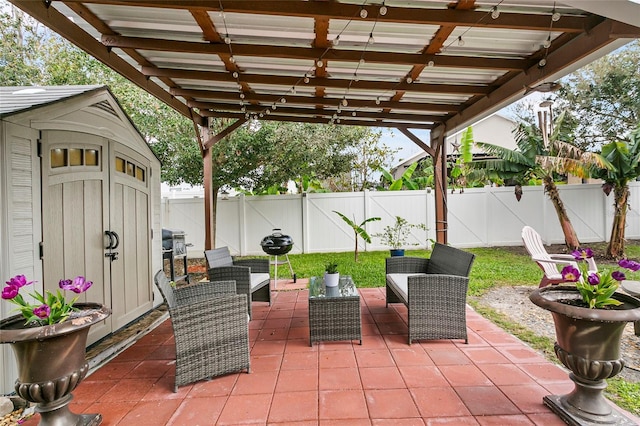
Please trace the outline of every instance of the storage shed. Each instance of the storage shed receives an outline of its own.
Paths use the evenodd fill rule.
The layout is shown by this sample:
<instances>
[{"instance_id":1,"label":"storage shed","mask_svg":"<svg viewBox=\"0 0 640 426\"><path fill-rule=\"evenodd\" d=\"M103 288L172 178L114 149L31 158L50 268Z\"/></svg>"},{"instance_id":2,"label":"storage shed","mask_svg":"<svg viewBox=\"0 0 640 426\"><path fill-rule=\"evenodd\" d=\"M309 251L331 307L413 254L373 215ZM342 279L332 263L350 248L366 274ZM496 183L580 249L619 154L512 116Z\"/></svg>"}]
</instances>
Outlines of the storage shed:
<instances>
[{"instance_id":1,"label":"storage shed","mask_svg":"<svg viewBox=\"0 0 640 426\"><path fill-rule=\"evenodd\" d=\"M3 283L13 276L23 274L30 280L36 280L35 290L57 291L59 279L83 275L94 283L78 300L102 303L111 308L112 314L106 321L90 329L89 344L121 328L153 308L154 302L153 272L162 268L160 203L160 163L108 88L104 86L60 86L56 87L0 87L0 277ZM11 392L16 375L14 360L9 345L0 345L0 384L2 393ZM15 306L3 300L0 304L0 318L14 315Z\"/></svg>"}]
</instances>

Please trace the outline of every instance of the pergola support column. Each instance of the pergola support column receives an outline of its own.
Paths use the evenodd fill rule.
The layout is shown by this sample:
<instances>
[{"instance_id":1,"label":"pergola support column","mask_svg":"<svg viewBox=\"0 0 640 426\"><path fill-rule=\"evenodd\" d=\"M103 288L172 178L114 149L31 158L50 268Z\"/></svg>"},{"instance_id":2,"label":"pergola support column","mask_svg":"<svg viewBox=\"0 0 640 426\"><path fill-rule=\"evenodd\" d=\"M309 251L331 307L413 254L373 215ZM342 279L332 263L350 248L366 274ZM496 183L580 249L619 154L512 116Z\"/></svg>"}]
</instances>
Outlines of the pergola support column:
<instances>
[{"instance_id":1,"label":"pergola support column","mask_svg":"<svg viewBox=\"0 0 640 426\"><path fill-rule=\"evenodd\" d=\"M446 150L444 142L444 132L436 130L430 131L430 144L427 144L407 128L399 128L397 129L432 157L434 166L435 205L436 233L436 241L443 244L447 244L447 210L446 206L447 184Z\"/></svg>"}]
</instances>

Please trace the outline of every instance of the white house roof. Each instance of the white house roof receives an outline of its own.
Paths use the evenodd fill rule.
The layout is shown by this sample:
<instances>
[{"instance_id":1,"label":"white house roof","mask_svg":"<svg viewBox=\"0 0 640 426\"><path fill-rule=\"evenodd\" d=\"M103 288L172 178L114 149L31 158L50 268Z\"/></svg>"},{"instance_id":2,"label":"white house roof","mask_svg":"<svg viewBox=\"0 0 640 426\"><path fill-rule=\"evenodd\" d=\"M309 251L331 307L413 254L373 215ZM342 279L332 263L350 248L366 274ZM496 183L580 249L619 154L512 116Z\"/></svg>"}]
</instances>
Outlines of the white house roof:
<instances>
[{"instance_id":1,"label":"white house roof","mask_svg":"<svg viewBox=\"0 0 640 426\"><path fill-rule=\"evenodd\" d=\"M11 115L34 108L57 102L61 100L80 95L91 91L95 91L106 88L106 86L100 85L75 85L73 86L48 86L44 87L38 86L16 86L0 87L0 117Z\"/></svg>"}]
</instances>

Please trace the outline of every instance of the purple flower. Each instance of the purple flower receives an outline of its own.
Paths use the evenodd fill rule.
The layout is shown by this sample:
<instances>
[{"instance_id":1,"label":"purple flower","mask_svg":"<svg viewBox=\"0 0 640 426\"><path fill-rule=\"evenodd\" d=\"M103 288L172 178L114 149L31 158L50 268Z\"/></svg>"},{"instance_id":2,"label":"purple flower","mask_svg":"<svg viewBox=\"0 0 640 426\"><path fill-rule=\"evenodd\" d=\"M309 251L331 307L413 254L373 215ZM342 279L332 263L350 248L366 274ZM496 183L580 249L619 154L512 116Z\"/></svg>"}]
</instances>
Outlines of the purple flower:
<instances>
[{"instance_id":1,"label":"purple flower","mask_svg":"<svg viewBox=\"0 0 640 426\"><path fill-rule=\"evenodd\" d=\"M617 281L621 281L625 280L626 277L624 273L620 271L613 271L611 275L612 278Z\"/></svg>"},{"instance_id":2,"label":"purple flower","mask_svg":"<svg viewBox=\"0 0 640 426\"><path fill-rule=\"evenodd\" d=\"M577 260L579 261L581 260L585 260L593 257L593 251L589 248L585 248L587 249L579 249L572 252L572 256Z\"/></svg>"},{"instance_id":3,"label":"purple flower","mask_svg":"<svg viewBox=\"0 0 640 426\"><path fill-rule=\"evenodd\" d=\"M33 283L33 281L27 282L26 277L23 275L15 275L17 276L11 278L10 280L5 283L8 285L12 285L18 288L18 289L24 286L29 285Z\"/></svg>"},{"instance_id":4,"label":"purple flower","mask_svg":"<svg viewBox=\"0 0 640 426\"><path fill-rule=\"evenodd\" d=\"M51 313L51 309L47 304L43 304L33 309L33 314L42 319L48 318Z\"/></svg>"},{"instance_id":5,"label":"purple flower","mask_svg":"<svg viewBox=\"0 0 640 426\"><path fill-rule=\"evenodd\" d=\"M17 296L19 292L19 288L17 286L10 284L9 284L3 288L2 293L2 299L8 300L13 299Z\"/></svg>"},{"instance_id":6,"label":"purple flower","mask_svg":"<svg viewBox=\"0 0 640 426\"><path fill-rule=\"evenodd\" d=\"M598 274L592 273L593 274L589 274L588 279L589 284L596 286L599 284L600 284L600 278Z\"/></svg>"},{"instance_id":7,"label":"purple flower","mask_svg":"<svg viewBox=\"0 0 640 426\"><path fill-rule=\"evenodd\" d=\"M66 279L68 280L60 280L59 285L60 289L69 290L73 292L78 294L83 292L89 289L92 285L92 281L88 281L82 276L78 276L72 280Z\"/></svg>"},{"instance_id":8,"label":"purple flower","mask_svg":"<svg viewBox=\"0 0 640 426\"><path fill-rule=\"evenodd\" d=\"M567 265L562 269L561 273L564 280L570 282L576 282L579 280L580 274L579 270L573 266L571 265Z\"/></svg>"},{"instance_id":9,"label":"purple flower","mask_svg":"<svg viewBox=\"0 0 640 426\"><path fill-rule=\"evenodd\" d=\"M640 263L632 260L625 259L621 259L618 263L619 266L630 270L636 272L636 271L640 270Z\"/></svg>"}]
</instances>

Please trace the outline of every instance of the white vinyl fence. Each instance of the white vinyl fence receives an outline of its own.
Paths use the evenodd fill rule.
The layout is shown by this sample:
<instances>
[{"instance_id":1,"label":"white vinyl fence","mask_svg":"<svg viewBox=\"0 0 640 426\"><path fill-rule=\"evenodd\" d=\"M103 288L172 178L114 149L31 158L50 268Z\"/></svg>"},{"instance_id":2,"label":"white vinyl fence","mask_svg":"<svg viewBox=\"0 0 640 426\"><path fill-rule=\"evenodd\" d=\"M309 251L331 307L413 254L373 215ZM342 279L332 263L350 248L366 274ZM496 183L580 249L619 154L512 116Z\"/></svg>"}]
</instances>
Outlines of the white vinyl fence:
<instances>
[{"instance_id":1,"label":"white vinyl fence","mask_svg":"<svg viewBox=\"0 0 640 426\"><path fill-rule=\"evenodd\" d=\"M413 223L425 223L429 231L414 231L409 242L417 247L427 247L430 239L435 240L435 218L434 193L430 191L364 191L366 192L239 197L218 200L217 230L216 247L228 246L233 254L246 255L264 255L259 242L275 228L292 237L294 242L292 253L351 251L354 247L354 232L334 211L341 212L359 224L366 218L381 217L381 221L367 223L366 228L370 235L381 232L384 226L393 224L396 214ZM486 187L448 193L448 241L453 247L469 247L522 245L520 234L523 225L529 225L538 231L546 244L563 243L564 239L553 205L540 187L525 187L520 203L515 199L513 187ZM608 241L613 217L613 193L608 197L603 193L599 184L560 185L560 194L581 243ZM204 248L204 203L202 198L178 199L162 198L163 227L186 231L190 257L202 257ZM640 182L632 182L625 238L640 239ZM359 239L359 250L385 250L376 237L370 245Z\"/></svg>"}]
</instances>

